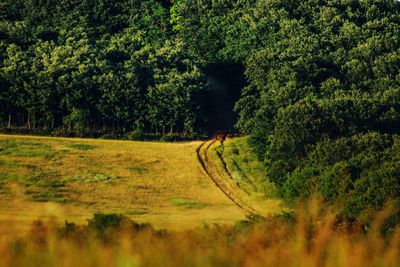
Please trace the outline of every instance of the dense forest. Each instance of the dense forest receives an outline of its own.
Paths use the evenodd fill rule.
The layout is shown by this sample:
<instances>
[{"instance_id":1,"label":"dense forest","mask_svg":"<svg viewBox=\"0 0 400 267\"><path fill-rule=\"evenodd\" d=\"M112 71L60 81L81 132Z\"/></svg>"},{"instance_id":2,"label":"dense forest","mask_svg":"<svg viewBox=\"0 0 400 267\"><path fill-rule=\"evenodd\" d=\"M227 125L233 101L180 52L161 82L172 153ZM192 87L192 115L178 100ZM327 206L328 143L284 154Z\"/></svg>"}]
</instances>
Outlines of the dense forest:
<instances>
[{"instance_id":1,"label":"dense forest","mask_svg":"<svg viewBox=\"0 0 400 267\"><path fill-rule=\"evenodd\" d=\"M189 135L202 126L205 111L204 104L209 90L206 78L197 59L186 51L181 39L173 37L169 11L169 4L155 1L126 0L122 1L92 1L70 0L60 1L10 0L2 3L0 31L1 85L1 110L3 122L9 127L16 126L24 126L30 129L39 127L46 128L56 128L63 127L70 130L79 131L86 129L109 128L124 131L181 132Z\"/></svg>"},{"instance_id":2,"label":"dense forest","mask_svg":"<svg viewBox=\"0 0 400 267\"><path fill-rule=\"evenodd\" d=\"M266 176L279 186L282 196L289 200L305 198L317 192L329 203L336 203L342 208L344 217L368 220L370 215L389 201L395 202L394 222L399 219L400 187L400 2L393 0L304 0L175 0L167 1L145 0L1 0L0 11L0 119L3 127L58 128L79 131L87 128L160 133L175 132L188 135L205 130L212 115L212 75L214 71L229 75L219 75L235 94L238 86L242 93L234 108L238 115L237 128L241 133L250 135L250 144L266 167Z\"/></svg>"}]
</instances>

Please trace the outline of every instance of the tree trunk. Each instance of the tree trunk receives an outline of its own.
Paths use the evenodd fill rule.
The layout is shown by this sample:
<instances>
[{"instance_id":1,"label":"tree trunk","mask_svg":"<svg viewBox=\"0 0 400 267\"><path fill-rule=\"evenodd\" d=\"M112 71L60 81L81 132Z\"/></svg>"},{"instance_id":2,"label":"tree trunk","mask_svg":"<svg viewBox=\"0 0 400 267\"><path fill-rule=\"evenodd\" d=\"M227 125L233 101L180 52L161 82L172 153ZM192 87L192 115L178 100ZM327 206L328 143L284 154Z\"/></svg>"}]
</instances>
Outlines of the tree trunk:
<instances>
[{"instance_id":1,"label":"tree trunk","mask_svg":"<svg viewBox=\"0 0 400 267\"><path fill-rule=\"evenodd\" d=\"M27 123L28 125L28 129L31 130L31 126L30 119L31 115L30 117L30 112L28 115L28 119Z\"/></svg>"},{"instance_id":2,"label":"tree trunk","mask_svg":"<svg viewBox=\"0 0 400 267\"><path fill-rule=\"evenodd\" d=\"M9 114L8 119L8 124L7 128L11 128L11 118L12 120L11 114Z\"/></svg>"}]
</instances>

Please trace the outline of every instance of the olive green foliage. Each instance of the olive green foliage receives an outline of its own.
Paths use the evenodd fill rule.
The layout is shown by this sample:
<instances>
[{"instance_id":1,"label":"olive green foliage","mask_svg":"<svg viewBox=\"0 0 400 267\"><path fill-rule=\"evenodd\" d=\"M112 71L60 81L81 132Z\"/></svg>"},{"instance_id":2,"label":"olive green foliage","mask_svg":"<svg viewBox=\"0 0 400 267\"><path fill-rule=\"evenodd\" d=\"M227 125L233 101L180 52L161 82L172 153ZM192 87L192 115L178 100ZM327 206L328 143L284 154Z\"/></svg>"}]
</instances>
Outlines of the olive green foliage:
<instances>
[{"instance_id":1,"label":"olive green foliage","mask_svg":"<svg viewBox=\"0 0 400 267\"><path fill-rule=\"evenodd\" d=\"M111 0L81 1L73 0L57 1L7 0L1 5L0 25L0 122L4 127L23 126L31 130L38 128L51 129L63 127L67 131L80 133L100 129L123 132L137 131L158 132L171 132L189 135L204 128L204 100L208 94L208 84L205 76L199 67L200 62L184 50L181 39L172 35L172 26L170 22L169 7L165 2L153 0L140 1L136 0L110 1Z\"/></svg>"},{"instance_id":2,"label":"olive green foliage","mask_svg":"<svg viewBox=\"0 0 400 267\"><path fill-rule=\"evenodd\" d=\"M98 213L94 214L93 218L88 220L88 227L94 230L100 234L101 233L105 232L107 229L119 227L121 223L124 218L122 215L118 214L107 214Z\"/></svg>"},{"instance_id":3,"label":"olive green foliage","mask_svg":"<svg viewBox=\"0 0 400 267\"><path fill-rule=\"evenodd\" d=\"M307 156L303 163L292 172L287 175L283 187L284 194L287 198L292 199L298 196L305 198L317 190L326 200L339 203L343 206L345 215L354 218L360 215L368 216L369 208L380 209L390 200L398 201L400 193L399 179L400 175L399 167L400 163L400 136L371 132L364 134L360 134L349 137L343 137L336 139L325 139L317 143Z\"/></svg>"},{"instance_id":4,"label":"olive green foliage","mask_svg":"<svg viewBox=\"0 0 400 267\"><path fill-rule=\"evenodd\" d=\"M294 199L318 192L328 201L342 204L345 216L355 217L370 210L381 208L385 202L400 199L400 192L397 185L400 178L399 150L400 116L400 45L398 35L400 31L400 5L399 1L313 0L302 1L270 0L202 1L188 0L179 5L180 15L174 17L179 34L188 42L187 46L209 62L229 61L244 65L248 84L242 91L242 96L236 105L236 110L239 114L238 127L242 132L250 135L249 142L260 159L265 162L267 176L281 187L281 193L289 199Z\"/></svg>"}]
</instances>

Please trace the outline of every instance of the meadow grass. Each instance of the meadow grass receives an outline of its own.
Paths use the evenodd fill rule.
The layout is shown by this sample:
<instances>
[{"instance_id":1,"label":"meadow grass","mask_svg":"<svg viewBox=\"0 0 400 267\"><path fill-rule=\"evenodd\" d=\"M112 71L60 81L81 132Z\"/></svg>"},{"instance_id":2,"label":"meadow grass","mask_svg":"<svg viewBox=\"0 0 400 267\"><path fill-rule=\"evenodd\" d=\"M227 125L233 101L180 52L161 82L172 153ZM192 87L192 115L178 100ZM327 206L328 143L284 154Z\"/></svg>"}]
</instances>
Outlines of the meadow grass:
<instances>
[{"instance_id":1,"label":"meadow grass","mask_svg":"<svg viewBox=\"0 0 400 267\"><path fill-rule=\"evenodd\" d=\"M320 201L313 200L306 204L298 206L295 210L295 219L289 220L282 216L263 219L242 221L234 225L212 225L191 229L176 231L155 229L149 224L136 223L121 215L115 214L96 214L82 226L67 222L63 224L57 224L53 218L46 221L37 220L32 223L28 232L24 237L17 238L9 235L1 235L0 244L0 266L48 267L46 266L75 267L111 267L160 266L164 267L183 266L205 267L210 266L243 267L258 266L329 267L400 266L400 228L395 228L389 236L383 236L380 231L383 222L389 212L384 211L378 214L369 229L365 230L351 224L340 224L335 213L328 209L322 210ZM0 227L0 233L13 231L12 226Z\"/></svg>"},{"instance_id":2,"label":"meadow grass","mask_svg":"<svg viewBox=\"0 0 400 267\"><path fill-rule=\"evenodd\" d=\"M368 227L343 221L334 211L317 199L299 205L287 213L276 195L276 189L264 177L262 167L245 144L246 139L227 139L223 147L217 142L211 147L208 155L214 164L209 166L247 202L256 207L266 218L248 216L228 199L203 172L197 160L195 151L200 142L180 143L159 143L10 136L0 135L0 266L26 267L69 266L117 267L152 266L246 266L352 266L400 266L400 227L394 227L388 234L382 235L382 227L390 214L390 206L378 214ZM79 143L89 149L80 149Z\"/></svg>"},{"instance_id":3,"label":"meadow grass","mask_svg":"<svg viewBox=\"0 0 400 267\"><path fill-rule=\"evenodd\" d=\"M208 224L232 224L236 221L245 218L246 214L232 203L213 183L204 173L197 161L196 150L201 142L168 143L81 139L0 135L0 224L12 222L26 231L33 219L55 215L61 221L66 220L82 223L96 212L123 214L139 222L148 222L159 228L175 229L190 228Z\"/></svg>"},{"instance_id":4,"label":"meadow grass","mask_svg":"<svg viewBox=\"0 0 400 267\"><path fill-rule=\"evenodd\" d=\"M66 144L67 147L79 150L81 150L85 151L95 149L95 147L93 145L77 143L69 143L71 144Z\"/></svg>"},{"instance_id":5,"label":"meadow grass","mask_svg":"<svg viewBox=\"0 0 400 267\"><path fill-rule=\"evenodd\" d=\"M0 155L15 157L31 157L50 156L49 149L50 148L48 145L36 142L29 141L23 140L24 141L19 140L9 139L0 140Z\"/></svg>"},{"instance_id":6,"label":"meadow grass","mask_svg":"<svg viewBox=\"0 0 400 267\"><path fill-rule=\"evenodd\" d=\"M227 138L223 144L219 141L210 147L210 151L209 156L215 168L215 172L227 182L243 200L258 211L263 215L278 214L284 211L289 211L285 204L278 196L277 189L273 183L271 183L265 175L265 170L262 164L258 161L256 156L247 144L247 137L242 137L238 138Z\"/></svg>"},{"instance_id":7,"label":"meadow grass","mask_svg":"<svg viewBox=\"0 0 400 267\"><path fill-rule=\"evenodd\" d=\"M197 201L190 199L178 197L175 197L171 199L171 203L176 206L181 207L192 209L197 209L206 207L208 204L206 203Z\"/></svg>"},{"instance_id":8,"label":"meadow grass","mask_svg":"<svg viewBox=\"0 0 400 267\"><path fill-rule=\"evenodd\" d=\"M248 191L259 192L263 192L267 196L277 198L277 189L273 183L269 181L265 175L265 169L262 164L258 161L257 157L248 144L248 137L241 137L239 138L227 138L224 143L223 148L223 158L227 165L227 167L235 180L243 185ZM221 153L222 146L217 148Z\"/></svg>"}]
</instances>

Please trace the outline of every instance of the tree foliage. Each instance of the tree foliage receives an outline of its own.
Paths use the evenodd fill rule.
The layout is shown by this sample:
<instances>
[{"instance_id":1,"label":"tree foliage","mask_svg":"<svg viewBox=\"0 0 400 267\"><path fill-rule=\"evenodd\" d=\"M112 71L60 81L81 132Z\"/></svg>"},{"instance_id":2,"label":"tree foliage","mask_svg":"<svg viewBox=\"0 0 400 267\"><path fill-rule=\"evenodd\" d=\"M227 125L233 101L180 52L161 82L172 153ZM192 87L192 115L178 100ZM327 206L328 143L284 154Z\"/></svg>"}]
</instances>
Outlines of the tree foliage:
<instances>
[{"instance_id":1,"label":"tree foliage","mask_svg":"<svg viewBox=\"0 0 400 267\"><path fill-rule=\"evenodd\" d=\"M213 62L230 61L244 64L248 84L242 91L242 96L235 106L240 118L237 125L242 132L250 135L250 143L266 167L266 175L280 186L283 195L290 199L305 197L319 191L327 201L345 200L344 209L348 217L356 217L365 210L380 208L390 199L399 200L398 182L400 169L398 142L400 127L399 55L400 5L398 1L338 1L309 0L304 1L270 0L236 0L206 1L188 0L178 7L181 11L177 26L180 35L186 40L188 49L197 52L198 56Z\"/></svg>"},{"instance_id":2,"label":"tree foliage","mask_svg":"<svg viewBox=\"0 0 400 267\"><path fill-rule=\"evenodd\" d=\"M202 130L204 126L204 98L208 96L209 88L205 75L200 68L200 62L183 49L182 40L172 34L172 27L169 20L169 8L162 2L152 0L144 1L133 0L115 1L107 0L85 1L46 1L21 0L4 2L5 11L0 22L0 60L1 103L0 114L3 124L14 126L25 126L30 129L63 127L70 131L84 131L88 129L108 129L126 132L134 130L158 132L170 131L188 134Z\"/></svg>"}]
</instances>

